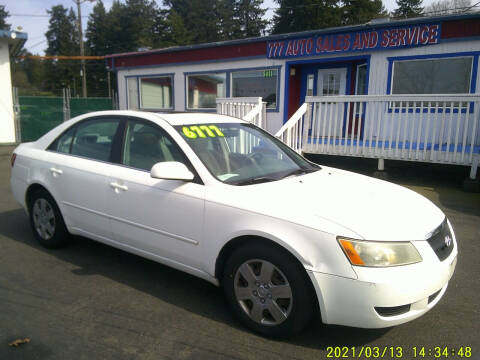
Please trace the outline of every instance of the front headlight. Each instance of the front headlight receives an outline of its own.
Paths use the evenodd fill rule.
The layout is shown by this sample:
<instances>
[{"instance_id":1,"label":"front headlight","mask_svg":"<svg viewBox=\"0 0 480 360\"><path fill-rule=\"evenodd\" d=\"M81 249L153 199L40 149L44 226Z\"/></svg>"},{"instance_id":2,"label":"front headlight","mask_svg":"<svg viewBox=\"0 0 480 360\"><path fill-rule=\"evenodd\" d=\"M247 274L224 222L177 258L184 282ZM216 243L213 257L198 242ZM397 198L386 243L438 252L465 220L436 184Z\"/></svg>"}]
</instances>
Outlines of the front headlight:
<instances>
[{"instance_id":1,"label":"front headlight","mask_svg":"<svg viewBox=\"0 0 480 360\"><path fill-rule=\"evenodd\" d=\"M372 267L385 267L411 264L423 261L417 250L411 242L384 242L360 240L340 237L336 237L340 245L352 265Z\"/></svg>"}]
</instances>

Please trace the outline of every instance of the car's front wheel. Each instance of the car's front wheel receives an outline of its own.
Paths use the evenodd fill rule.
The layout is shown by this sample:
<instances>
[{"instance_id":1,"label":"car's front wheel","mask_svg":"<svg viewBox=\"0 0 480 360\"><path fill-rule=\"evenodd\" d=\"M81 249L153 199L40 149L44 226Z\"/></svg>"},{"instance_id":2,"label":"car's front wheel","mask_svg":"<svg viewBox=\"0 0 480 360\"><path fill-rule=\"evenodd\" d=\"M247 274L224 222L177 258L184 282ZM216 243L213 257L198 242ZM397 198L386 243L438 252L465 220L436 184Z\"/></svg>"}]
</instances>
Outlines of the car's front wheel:
<instances>
[{"instance_id":1,"label":"car's front wheel","mask_svg":"<svg viewBox=\"0 0 480 360\"><path fill-rule=\"evenodd\" d=\"M302 330L310 320L314 305L314 300L308 278L302 266L285 251L265 244L251 244L236 250L226 262L223 280L223 284L226 297L236 316L249 328L263 335L275 337L291 335Z\"/></svg>"},{"instance_id":2,"label":"car's front wheel","mask_svg":"<svg viewBox=\"0 0 480 360\"><path fill-rule=\"evenodd\" d=\"M30 197L29 206L30 221L32 228L35 237L42 246L53 249L65 246L68 240L69 234L64 223L63 218L53 197L44 189L39 189Z\"/></svg>"}]
</instances>

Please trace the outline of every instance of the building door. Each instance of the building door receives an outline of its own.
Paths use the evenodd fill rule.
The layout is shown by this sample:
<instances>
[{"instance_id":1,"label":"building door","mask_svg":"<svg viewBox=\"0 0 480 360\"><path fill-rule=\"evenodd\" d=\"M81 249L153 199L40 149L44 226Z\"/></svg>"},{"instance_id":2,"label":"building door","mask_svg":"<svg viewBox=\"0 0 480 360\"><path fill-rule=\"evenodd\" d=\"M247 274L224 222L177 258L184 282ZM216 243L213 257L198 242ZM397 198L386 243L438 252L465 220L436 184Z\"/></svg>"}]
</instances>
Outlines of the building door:
<instances>
[{"instance_id":1,"label":"building door","mask_svg":"<svg viewBox=\"0 0 480 360\"><path fill-rule=\"evenodd\" d=\"M350 137L353 136L359 139L363 139L363 132L365 119L366 103L357 102L357 103L350 104L350 114L352 114L349 119L348 134ZM361 64L356 67L355 91L355 95L366 95L367 86L366 82L367 80L367 64Z\"/></svg>"},{"instance_id":2,"label":"building door","mask_svg":"<svg viewBox=\"0 0 480 360\"><path fill-rule=\"evenodd\" d=\"M346 82L347 68L329 68L327 69L319 69L318 71L317 96L332 96L345 95L346 91ZM325 132L321 131L331 138L337 138L341 137L344 126L344 105L337 103L323 103L322 106L319 106L316 114L313 114L317 120L317 123L325 124Z\"/></svg>"},{"instance_id":3,"label":"building door","mask_svg":"<svg viewBox=\"0 0 480 360\"><path fill-rule=\"evenodd\" d=\"M317 88L318 96L326 96L345 95L346 85L346 80L347 68L333 68L329 69L318 69L318 84Z\"/></svg>"}]
</instances>

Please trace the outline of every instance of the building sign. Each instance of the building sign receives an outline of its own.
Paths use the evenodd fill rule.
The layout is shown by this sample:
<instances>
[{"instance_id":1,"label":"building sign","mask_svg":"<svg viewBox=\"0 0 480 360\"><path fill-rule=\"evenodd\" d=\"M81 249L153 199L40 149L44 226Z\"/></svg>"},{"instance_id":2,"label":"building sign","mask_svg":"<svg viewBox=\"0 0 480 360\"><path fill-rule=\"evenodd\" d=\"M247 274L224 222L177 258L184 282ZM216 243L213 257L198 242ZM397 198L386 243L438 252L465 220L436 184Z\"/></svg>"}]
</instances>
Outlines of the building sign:
<instances>
[{"instance_id":1,"label":"building sign","mask_svg":"<svg viewBox=\"0 0 480 360\"><path fill-rule=\"evenodd\" d=\"M294 39L271 41L267 43L267 58L290 58L360 51L385 50L400 48L429 45L438 43L440 38L440 24L424 24L422 25L412 25L403 27L372 30L367 30L344 33L321 35Z\"/></svg>"}]
</instances>

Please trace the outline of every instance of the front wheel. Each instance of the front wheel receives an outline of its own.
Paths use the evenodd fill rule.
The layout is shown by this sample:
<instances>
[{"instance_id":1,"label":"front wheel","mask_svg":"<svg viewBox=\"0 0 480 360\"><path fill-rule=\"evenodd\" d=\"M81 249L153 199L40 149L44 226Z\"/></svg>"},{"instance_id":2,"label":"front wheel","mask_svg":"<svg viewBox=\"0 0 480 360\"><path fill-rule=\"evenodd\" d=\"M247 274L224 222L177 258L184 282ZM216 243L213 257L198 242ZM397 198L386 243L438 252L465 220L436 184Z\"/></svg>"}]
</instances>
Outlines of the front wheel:
<instances>
[{"instance_id":1,"label":"front wheel","mask_svg":"<svg viewBox=\"0 0 480 360\"><path fill-rule=\"evenodd\" d=\"M272 246L261 244L251 244L243 247L235 251L227 261L224 274L223 283L226 297L236 316L249 328L265 336L281 337L293 334L302 330L308 323L311 317L314 306L314 297L308 283L309 280L302 266L289 254Z\"/></svg>"}]
</instances>

